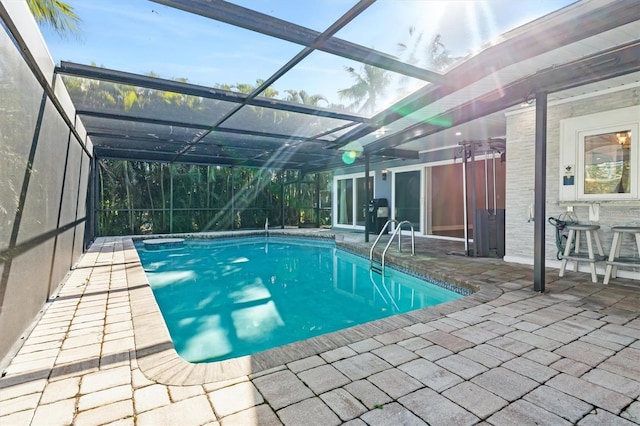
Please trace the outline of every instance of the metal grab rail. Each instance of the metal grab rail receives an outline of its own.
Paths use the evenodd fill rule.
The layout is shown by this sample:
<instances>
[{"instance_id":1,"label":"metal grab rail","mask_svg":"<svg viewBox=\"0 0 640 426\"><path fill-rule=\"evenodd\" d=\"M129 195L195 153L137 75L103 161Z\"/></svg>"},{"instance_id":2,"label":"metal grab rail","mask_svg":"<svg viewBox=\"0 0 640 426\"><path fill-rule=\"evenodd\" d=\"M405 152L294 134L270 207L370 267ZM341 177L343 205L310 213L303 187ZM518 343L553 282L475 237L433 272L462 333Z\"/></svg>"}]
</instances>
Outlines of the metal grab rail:
<instances>
[{"instance_id":1,"label":"metal grab rail","mask_svg":"<svg viewBox=\"0 0 640 426\"><path fill-rule=\"evenodd\" d=\"M373 269L373 256L374 250L377 244L384 233L387 229L390 223L394 223L398 224L400 222L395 219L389 219L385 224L378 235L372 246L371 246L369 259L370 261L370 269Z\"/></svg>"},{"instance_id":2,"label":"metal grab rail","mask_svg":"<svg viewBox=\"0 0 640 426\"><path fill-rule=\"evenodd\" d=\"M388 250L393 241L394 237L400 232L398 239L398 248L399 252L402 252L402 234L401 232L402 226L406 224L410 226L411 232L411 256L415 255L415 233L411 222L404 220L406 221L399 222L394 219L389 219L386 223L373 244L370 250L370 269L373 270L373 255L375 247L388 226L392 222L397 224L392 235L386 245L381 257L381 266L380 271L382 275L384 275L385 263L385 257Z\"/></svg>"}]
</instances>

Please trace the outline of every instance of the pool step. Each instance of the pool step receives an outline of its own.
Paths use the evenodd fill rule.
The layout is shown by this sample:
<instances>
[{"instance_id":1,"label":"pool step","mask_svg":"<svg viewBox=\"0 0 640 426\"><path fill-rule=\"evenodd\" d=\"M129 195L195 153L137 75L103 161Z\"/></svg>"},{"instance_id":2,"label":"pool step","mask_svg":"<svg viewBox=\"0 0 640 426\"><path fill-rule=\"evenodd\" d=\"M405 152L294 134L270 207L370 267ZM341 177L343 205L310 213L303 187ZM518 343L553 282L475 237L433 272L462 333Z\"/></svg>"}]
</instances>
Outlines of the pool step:
<instances>
[{"instance_id":1,"label":"pool step","mask_svg":"<svg viewBox=\"0 0 640 426\"><path fill-rule=\"evenodd\" d=\"M382 275L382 271L383 271L381 262L379 262L376 260L371 260L370 265L370 270L381 275Z\"/></svg>"}]
</instances>

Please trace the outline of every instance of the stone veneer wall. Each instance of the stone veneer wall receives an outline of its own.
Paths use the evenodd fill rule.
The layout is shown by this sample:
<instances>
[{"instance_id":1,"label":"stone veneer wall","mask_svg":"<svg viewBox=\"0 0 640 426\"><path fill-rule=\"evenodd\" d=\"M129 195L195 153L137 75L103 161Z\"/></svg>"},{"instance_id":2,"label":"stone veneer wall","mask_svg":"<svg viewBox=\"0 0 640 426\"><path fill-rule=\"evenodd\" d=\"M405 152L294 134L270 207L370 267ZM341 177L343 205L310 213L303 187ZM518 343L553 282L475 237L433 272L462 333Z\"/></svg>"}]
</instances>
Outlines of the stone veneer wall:
<instances>
[{"instance_id":1,"label":"stone veneer wall","mask_svg":"<svg viewBox=\"0 0 640 426\"><path fill-rule=\"evenodd\" d=\"M534 201L534 168L535 108L531 107L526 110L508 113L507 118L506 221L506 251L505 260L523 263L533 263L534 248L534 221L528 221ZM601 112L640 104L640 84L626 89L610 90L598 95L578 97L570 101L549 102L547 122L547 171L546 218L539 218L546 222L546 236L545 255L548 266L559 266L560 262L556 260L555 228L546 221L550 217L557 217L566 211L566 204L559 204L559 171L560 123L563 119ZM589 206L576 204L573 209L580 223L591 223L600 225L600 238L606 255L612 243L611 227L617 225L631 225L640 226L640 202L612 204L602 203L600 207L599 221L589 221ZM620 276L640 279L639 271L628 270L625 274L621 269ZM635 250L627 236L622 251ZM634 155L640 155L639 150Z\"/></svg>"}]
</instances>

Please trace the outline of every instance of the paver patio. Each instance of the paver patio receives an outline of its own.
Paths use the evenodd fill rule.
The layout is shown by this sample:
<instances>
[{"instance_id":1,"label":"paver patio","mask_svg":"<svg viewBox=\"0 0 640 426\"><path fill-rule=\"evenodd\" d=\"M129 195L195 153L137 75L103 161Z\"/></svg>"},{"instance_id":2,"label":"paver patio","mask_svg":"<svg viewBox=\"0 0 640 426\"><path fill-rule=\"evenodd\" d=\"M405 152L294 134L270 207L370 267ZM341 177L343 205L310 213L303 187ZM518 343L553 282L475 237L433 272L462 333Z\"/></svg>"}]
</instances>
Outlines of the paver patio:
<instances>
[{"instance_id":1,"label":"paver patio","mask_svg":"<svg viewBox=\"0 0 640 426\"><path fill-rule=\"evenodd\" d=\"M532 290L532 268L502 261L446 255L447 251L460 248L458 243L417 239L417 255L391 254L392 262L446 281L475 289L476 293L453 302L396 316L241 359L207 364L190 364L176 355L130 239L126 238L100 238L93 244L45 310L0 379L0 425L110 424L117 425L264 425L464 424L640 424L640 282L615 278L609 285L591 283L589 273L569 272L561 279L554 268L546 271L547 292L541 295ZM352 251L364 253L369 249L361 234L338 234L337 242Z\"/></svg>"}]
</instances>

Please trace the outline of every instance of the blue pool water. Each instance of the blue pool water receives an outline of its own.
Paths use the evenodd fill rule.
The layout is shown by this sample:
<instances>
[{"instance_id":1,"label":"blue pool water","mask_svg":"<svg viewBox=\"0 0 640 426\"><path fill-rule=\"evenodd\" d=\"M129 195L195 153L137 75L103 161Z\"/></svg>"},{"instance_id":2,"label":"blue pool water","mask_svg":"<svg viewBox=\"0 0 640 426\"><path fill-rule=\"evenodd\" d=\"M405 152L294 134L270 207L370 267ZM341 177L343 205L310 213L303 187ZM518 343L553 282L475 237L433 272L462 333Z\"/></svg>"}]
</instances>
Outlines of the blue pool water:
<instances>
[{"instance_id":1,"label":"blue pool water","mask_svg":"<svg viewBox=\"0 0 640 426\"><path fill-rule=\"evenodd\" d=\"M181 357L192 362L204 362L235 358L389 316L457 299L462 295L388 268L383 279L380 275L369 272L369 261L336 248L334 242L314 239L253 237L228 240L186 240L182 248L148 250L141 244L136 244L143 266L176 348Z\"/></svg>"}]
</instances>

